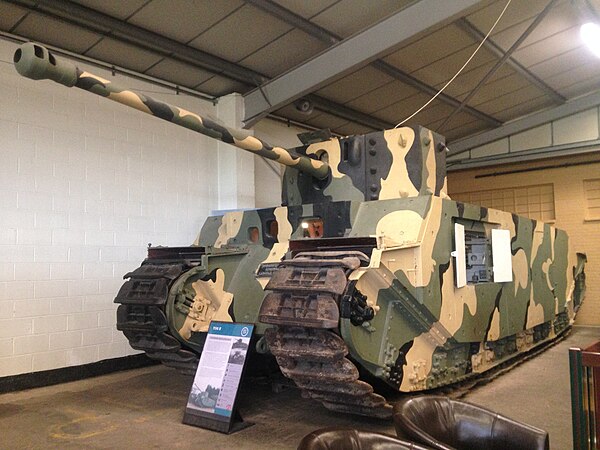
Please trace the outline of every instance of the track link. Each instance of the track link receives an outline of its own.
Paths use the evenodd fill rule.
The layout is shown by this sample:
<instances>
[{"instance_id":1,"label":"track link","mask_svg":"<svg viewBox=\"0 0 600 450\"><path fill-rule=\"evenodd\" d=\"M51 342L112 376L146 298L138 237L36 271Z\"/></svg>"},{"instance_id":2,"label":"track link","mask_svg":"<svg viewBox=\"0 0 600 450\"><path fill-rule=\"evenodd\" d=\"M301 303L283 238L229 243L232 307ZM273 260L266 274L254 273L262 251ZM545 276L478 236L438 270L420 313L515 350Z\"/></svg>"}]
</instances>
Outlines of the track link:
<instances>
[{"instance_id":1,"label":"track link","mask_svg":"<svg viewBox=\"0 0 600 450\"><path fill-rule=\"evenodd\" d=\"M339 325L340 300L348 285L348 274L366 260L364 254L357 252L340 253L328 252L301 253L293 259L285 261L275 273L267 286L268 293L261 307L260 322L276 325L266 331L265 338L284 375L293 380L302 391L303 396L320 401L327 408L334 411L387 419L391 417L392 407L385 398L373 392L372 386L360 380L357 367L347 358L348 349L342 338L335 331Z\"/></svg>"},{"instance_id":2,"label":"track link","mask_svg":"<svg viewBox=\"0 0 600 450\"><path fill-rule=\"evenodd\" d=\"M195 353L183 349L179 341L170 334L165 309L170 288L175 279L190 268L186 261L165 263L155 262L145 262L140 267L124 276L127 280L120 289L114 301L120 304L117 310L117 329L123 332L129 341L132 348L144 351L150 358L158 360L165 365L176 369L180 372L187 375L194 375L199 359Z\"/></svg>"}]
</instances>

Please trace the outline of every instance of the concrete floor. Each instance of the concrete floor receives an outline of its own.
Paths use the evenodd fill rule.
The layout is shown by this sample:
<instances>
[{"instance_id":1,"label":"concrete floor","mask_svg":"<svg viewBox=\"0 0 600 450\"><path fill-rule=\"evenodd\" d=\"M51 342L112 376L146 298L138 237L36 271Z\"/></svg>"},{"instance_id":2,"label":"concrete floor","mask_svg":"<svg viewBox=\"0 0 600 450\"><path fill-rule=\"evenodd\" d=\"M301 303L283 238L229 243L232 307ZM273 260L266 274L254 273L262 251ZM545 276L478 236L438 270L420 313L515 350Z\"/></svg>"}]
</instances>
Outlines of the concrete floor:
<instances>
[{"instance_id":1,"label":"concrete floor","mask_svg":"<svg viewBox=\"0 0 600 450\"><path fill-rule=\"evenodd\" d=\"M230 436L181 424L191 380L163 366L153 366L71 383L0 395L0 448L12 449L29 448L93 449L146 448L259 449L294 449L304 435L317 428L328 426L347 426L394 434L392 423L330 412L315 402L301 398L297 389L287 389L275 394L265 379L255 378L243 386L238 408L246 421L255 422L253 426ZM575 327L573 333L565 340L486 385L475 388L464 399L484 406L516 419L549 430L551 449L568 449L572 447L568 358L568 347L585 346L600 338L600 328Z\"/></svg>"}]
</instances>

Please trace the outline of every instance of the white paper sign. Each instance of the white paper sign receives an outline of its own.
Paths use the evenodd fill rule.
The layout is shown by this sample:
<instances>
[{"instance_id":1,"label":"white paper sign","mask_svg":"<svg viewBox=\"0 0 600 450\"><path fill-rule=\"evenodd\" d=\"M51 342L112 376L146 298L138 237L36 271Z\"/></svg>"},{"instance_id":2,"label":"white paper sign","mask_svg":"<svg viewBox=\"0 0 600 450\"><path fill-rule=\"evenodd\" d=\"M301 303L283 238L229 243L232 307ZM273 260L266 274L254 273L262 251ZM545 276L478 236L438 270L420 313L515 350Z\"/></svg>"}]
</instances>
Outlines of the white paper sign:
<instances>
[{"instance_id":1,"label":"white paper sign","mask_svg":"<svg viewBox=\"0 0 600 450\"><path fill-rule=\"evenodd\" d=\"M459 288L466 286L466 265L465 242L465 233L463 225L456 223L454 227L455 235L455 251L451 253L455 260L455 277L456 287Z\"/></svg>"},{"instance_id":2,"label":"white paper sign","mask_svg":"<svg viewBox=\"0 0 600 450\"><path fill-rule=\"evenodd\" d=\"M251 424L246 422L239 423L239 414L234 414L235 403L240 384L254 325L246 324L213 321L210 325L184 415L183 423L227 433L240 429Z\"/></svg>"},{"instance_id":3,"label":"white paper sign","mask_svg":"<svg viewBox=\"0 0 600 450\"><path fill-rule=\"evenodd\" d=\"M510 230L494 229L492 231L492 258L493 266L494 282L509 282L513 281L512 266L512 259L510 237Z\"/></svg>"}]
</instances>

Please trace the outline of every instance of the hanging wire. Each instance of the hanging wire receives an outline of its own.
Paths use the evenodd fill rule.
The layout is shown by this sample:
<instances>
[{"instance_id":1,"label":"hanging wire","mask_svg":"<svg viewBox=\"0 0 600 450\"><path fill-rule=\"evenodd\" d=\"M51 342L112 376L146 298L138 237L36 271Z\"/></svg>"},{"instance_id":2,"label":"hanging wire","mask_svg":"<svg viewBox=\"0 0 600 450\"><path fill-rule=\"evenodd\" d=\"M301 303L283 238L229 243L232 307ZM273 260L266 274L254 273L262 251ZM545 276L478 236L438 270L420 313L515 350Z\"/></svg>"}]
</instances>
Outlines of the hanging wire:
<instances>
[{"instance_id":1,"label":"hanging wire","mask_svg":"<svg viewBox=\"0 0 600 450\"><path fill-rule=\"evenodd\" d=\"M461 104L450 113L441 124L437 127L436 132L441 132L450 122L468 103L500 68L510 58L512 54L530 35L538 26L548 14L554 6L559 0L550 0L545 7L535 18L527 28L521 35L496 63L484 76L472 90L462 99Z\"/></svg>"},{"instance_id":2,"label":"hanging wire","mask_svg":"<svg viewBox=\"0 0 600 450\"><path fill-rule=\"evenodd\" d=\"M474 57L486 41L493 31L503 16L508 7L513 0L508 0L506 4L498 17L490 29L481 42L471 55L466 61L463 65L456 73L434 96L422 106L412 114L397 124L394 128L398 128L399 127L415 116L428 106L432 102L456 79Z\"/></svg>"}]
</instances>

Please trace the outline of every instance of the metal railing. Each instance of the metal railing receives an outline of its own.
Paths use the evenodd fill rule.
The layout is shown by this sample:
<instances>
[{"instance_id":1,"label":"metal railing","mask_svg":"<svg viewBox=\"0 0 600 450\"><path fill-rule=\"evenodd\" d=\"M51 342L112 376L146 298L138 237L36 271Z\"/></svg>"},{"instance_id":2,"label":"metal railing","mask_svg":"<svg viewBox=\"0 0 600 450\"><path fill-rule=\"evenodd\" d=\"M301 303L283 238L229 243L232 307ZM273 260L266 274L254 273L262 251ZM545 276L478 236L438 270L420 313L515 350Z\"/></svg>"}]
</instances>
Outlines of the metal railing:
<instances>
[{"instance_id":1,"label":"metal railing","mask_svg":"<svg viewBox=\"0 0 600 450\"><path fill-rule=\"evenodd\" d=\"M569 353L572 412L573 440L573 449L578 450L595 450L600 449L599 433L600 429L600 411L596 410L600 407L600 340L585 349L577 348L570 348Z\"/></svg>"}]
</instances>

